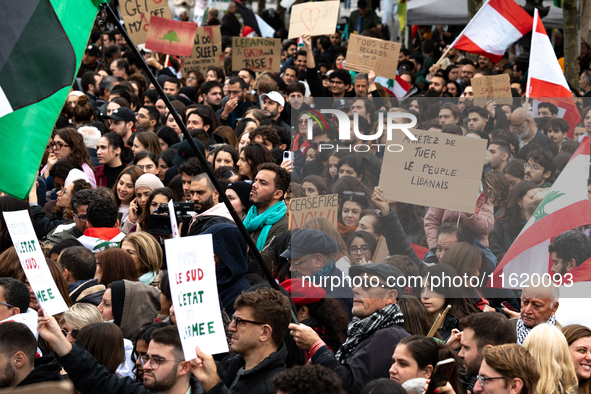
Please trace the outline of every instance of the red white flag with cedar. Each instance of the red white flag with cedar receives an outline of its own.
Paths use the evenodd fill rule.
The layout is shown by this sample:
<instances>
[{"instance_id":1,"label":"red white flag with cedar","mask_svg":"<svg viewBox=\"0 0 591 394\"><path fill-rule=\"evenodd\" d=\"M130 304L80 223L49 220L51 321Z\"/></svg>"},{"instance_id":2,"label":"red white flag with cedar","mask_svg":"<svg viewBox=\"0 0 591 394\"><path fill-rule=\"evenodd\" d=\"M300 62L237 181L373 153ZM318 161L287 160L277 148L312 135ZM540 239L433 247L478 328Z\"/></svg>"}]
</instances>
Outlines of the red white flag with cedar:
<instances>
[{"instance_id":1,"label":"red white flag with cedar","mask_svg":"<svg viewBox=\"0 0 591 394\"><path fill-rule=\"evenodd\" d=\"M587 191L587 180L589 176L590 150L590 141L587 135L551 188L493 273L493 277L488 282L488 287L520 288L528 283L525 277L532 278L532 274L548 274L552 275L550 255L548 247L554 237L580 226L591 224L591 203L588 198ZM508 279L517 278L513 282Z\"/></svg>"},{"instance_id":2,"label":"red white flag with cedar","mask_svg":"<svg viewBox=\"0 0 591 394\"><path fill-rule=\"evenodd\" d=\"M524 35L531 31L532 25L532 17L522 8L512 0L490 0L484 4L462 32L452 44L451 47L471 53L478 54L487 57L496 63L501 60L507 48L518 40Z\"/></svg>"},{"instance_id":3,"label":"red white flag with cedar","mask_svg":"<svg viewBox=\"0 0 591 394\"><path fill-rule=\"evenodd\" d=\"M559 117L561 117L569 123L569 138L573 138L574 133L574 129L581 121L581 117L569 88L565 77L559 64L551 43L536 9L534 14L533 27L529 68L526 92L526 96L541 102L548 102L556 105L559 109Z\"/></svg>"}]
</instances>

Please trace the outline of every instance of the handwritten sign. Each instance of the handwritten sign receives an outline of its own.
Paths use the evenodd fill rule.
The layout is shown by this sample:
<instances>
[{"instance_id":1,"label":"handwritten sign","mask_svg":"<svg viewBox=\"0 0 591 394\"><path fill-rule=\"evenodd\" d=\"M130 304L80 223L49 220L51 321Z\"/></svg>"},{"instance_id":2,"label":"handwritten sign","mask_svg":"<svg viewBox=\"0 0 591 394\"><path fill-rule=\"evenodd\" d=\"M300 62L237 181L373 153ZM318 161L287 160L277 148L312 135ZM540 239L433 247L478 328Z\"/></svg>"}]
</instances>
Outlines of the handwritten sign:
<instances>
[{"instance_id":1,"label":"handwritten sign","mask_svg":"<svg viewBox=\"0 0 591 394\"><path fill-rule=\"evenodd\" d=\"M166 1L160 0L125 0L119 2L121 13L123 17L125 28L135 45L141 44L145 43L150 23L150 17L153 15L168 19L173 19L170 10Z\"/></svg>"},{"instance_id":2,"label":"handwritten sign","mask_svg":"<svg viewBox=\"0 0 591 394\"><path fill-rule=\"evenodd\" d=\"M265 71L280 72L281 39L233 37L232 54L232 67L233 71L237 71L243 68L249 68L255 71Z\"/></svg>"},{"instance_id":3,"label":"handwritten sign","mask_svg":"<svg viewBox=\"0 0 591 394\"><path fill-rule=\"evenodd\" d=\"M208 67L223 67L224 56L222 51L220 26L198 27L193 42L192 51L190 57L184 59L183 70L183 75L187 75L189 71L196 70L200 72L205 76Z\"/></svg>"},{"instance_id":4,"label":"handwritten sign","mask_svg":"<svg viewBox=\"0 0 591 394\"><path fill-rule=\"evenodd\" d=\"M346 58L345 69L366 73L372 70L379 76L395 80L399 53L401 48L401 44L394 42L388 41L352 34L350 37Z\"/></svg>"},{"instance_id":5,"label":"handwritten sign","mask_svg":"<svg viewBox=\"0 0 591 394\"><path fill-rule=\"evenodd\" d=\"M168 203L170 221L171 223L171 229L173 237L174 238L180 238L180 236L177 222L173 200L171 198Z\"/></svg>"},{"instance_id":6,"label":"handwritten sign","mask_svg":"<svg viewBox=\"0 0 591 394\"><path fill-rule=\"evenodd\" d=\"M318 217L322 217L328 220L335 228L337 228L338 194L330 194L311 197L292 198L289 207L289 229L296 228L302 228L307 221Z\"/></svg>"},{"instance_id":7,"label":"handwritten sign","mask_svg":"<svg viewBox=\"0 0 591 394\"><path fill-rule=\"evenodd\" d=\"M471 78L471 84L474 94L474 105L478 106L485 107L489 99L495 101L498 105L509 104L509 105L513 103L513 99L511 93L510 83L510 78L508 74L501 74L499 75L478 77L476 78Z\"/></svg>"},{"instance_id":8,"label":"handwritten sign","mask_svg":"<svg viewBox=\"0 0 591 394\"><path fill-rule=\"evenodd\" d=\"M305 34L313 36L334 34L336 27L339 11L340 1L325 1L323 2L309 2L296 5L292 7L291 13L288 39L297 38Z\"/></svg>"},{"instance_id":9,"label":"handwritten sign","mask_svg":"<svg viewBox=\"0 0 591 394\"><path fill-rule=\"evenodd\" d=\"M475 209L487 145L486 140L419 130L411 130L417 141L410 140L404 133L392 133L392 139L387 141L382 167L379 186L384 190L385 197L390 200L469 213L473 213Z\"/></svg>"},{"instance_id":10,"label":"handwritten sign","mask_svg":"<svg viewBox=\"0 0 591 394\"><path fill-rule=\"evenodd\" d=\"M213 247L211 234L170 239L165 240L165 245L171 293L185 360L191 360L196 358L195 346L199 346L205 353L214 354L227 352L228 348L221 314L217 288Z\"/></svg>"},{"instance_id":11,"label":"handwritten sign","mask_svg":"<svg viewBox=\"0 0 591 394\"><path fill-rule=\"evenodd\" d=\"M29 282L44 312L49 315L54 315L69 310L53 278L44 256L32 225L28 211L22 209L21 211L3 212L5 222L22 267Z\"/></svg>"},{"instance_id":12,"label":"handwritten sign","mask_svg":"<svg viewBox=\"0 0 591 394\"><path fill-rule=\"evenodd\" d=\"M150 23L145 45L146 48L157 52L177 56L190 56L193 49L193 43L197 27L197 23L185 22L163 18L153 15L150 19Z\"/></svg>"}]
</instances>

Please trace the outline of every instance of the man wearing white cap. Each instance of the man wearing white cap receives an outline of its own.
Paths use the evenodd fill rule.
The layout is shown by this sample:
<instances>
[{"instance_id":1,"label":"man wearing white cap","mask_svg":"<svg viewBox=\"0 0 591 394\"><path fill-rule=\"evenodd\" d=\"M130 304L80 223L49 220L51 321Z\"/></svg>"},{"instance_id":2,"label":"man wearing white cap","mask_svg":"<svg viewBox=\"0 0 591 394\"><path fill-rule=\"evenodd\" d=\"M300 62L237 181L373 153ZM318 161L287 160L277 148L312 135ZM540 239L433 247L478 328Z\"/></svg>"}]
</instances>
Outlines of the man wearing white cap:
<instances>
[{"instance_id":1,"label":"man wearing white cap","mask_svg":"<svg viewBox=\"0 0 591 394\"><path fill-rule=\"evenodd\" d=\"M263 94L260 97L261 109L263 110L265 117L276 121L280 123L282 127L286 128L286 130L291 130L291 127L281 120L280 116L283 111L285 107L285 99L279 92L275 91L271 91L271 92Z\"/></svg>"}]
</instances>

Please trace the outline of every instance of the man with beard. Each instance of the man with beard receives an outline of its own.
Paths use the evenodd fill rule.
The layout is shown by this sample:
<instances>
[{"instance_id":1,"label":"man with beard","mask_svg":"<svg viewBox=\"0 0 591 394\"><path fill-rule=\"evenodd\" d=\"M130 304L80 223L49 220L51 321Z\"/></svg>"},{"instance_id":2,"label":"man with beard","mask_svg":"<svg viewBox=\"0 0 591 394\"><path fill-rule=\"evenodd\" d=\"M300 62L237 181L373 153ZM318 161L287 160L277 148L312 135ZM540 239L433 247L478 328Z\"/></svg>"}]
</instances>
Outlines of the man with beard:
<instances>
[{"instance_id":1,"label":"man with beard","mask_svg":"<svg viewBox=\"0 0 591 394\"><path fill-rule=\"evenodd\" d=\"M448 344L453 348L461 347L459 355L463 362L464 373L461 380L465 390L472 391L483 359L483 349L509 343L516 343L517 338L515 329L511 323L506 317L499 313L477 313L472 314L461 320L460 325L463 329L462 333L456 330L452 331L452 335Z\"/></svg>"},{"instance_id":2,"label":"man with beard","mask_svg":"<svg viewBox=\"0 0 591 394\"><path fill-rule=\"evenodd\" d=\"M524 166L525 170L524 176L524 180L532 182L539 186L541 188L548 188L552 186L552 178L555 168L553 161L554 157L552 153L545 149L540 148L530 152L527 156L527 161Z\"/></svg>"},{"instance_id":3,"label":"man with beard","mask_svg":"<svg viewBox=\"0 0 591 394\"><path fill-rule=\"evenodd\" d=\"M94 105L99 94L99 85L102 78L99 74L93 71L88 71L82 76L81 81L81 85L84 92L89 98L89 102L94 106Z\"/></svg>"},{"instance_id":4,"label":"man with beard","mask_svg":"<svg viewBox=\"0 0 591 394\"><path fill-rule=\"evenodd\" d=\"M129 377L119 378L114 374L110 374L78 341L73 345L64 337L58 324L52 316L46 317L40 316L39 321L39 333L47 342L55 352L59 363L65 370L78 391L82 393L143 394L153 393L178 394L185 394L189 392L193 394L203 393L203 387L197 380L191 376L191 361L185 361L178 329L174 325L155 330L152 334L147 353L140 360L144 369L143 385Z\"/></svg>"},{"instance_id":5,"label":"man with beard","mask_svg":"<svg viewBox=\"0 0 591 394\"><path fill-rule=\"evenodd\" d=\"M225 223L235 224L232 217L224 203L219 203L219 194L206 173L200 173L194 177L191 183L190 190L191 199L193 203L196 214L193 218L189 226L188 235L198 235L208 228L216 224Z\"/></svg>"},{"instance_id":6,"label":"man with beard","mask_svg":"<svg viewBox=\"0 0 591 394\"><path fill-rule=\"evenodd\" d=\"M549 250L553 264L551 270L556 274L564 275L574 268L579 266L591 256L591 239L580 231L570 230L558 235L549 246Z\"/></svg>"},{"instance_id":7,"label":"man with beard","mask_svg":"<svg viewBox=\"0 0 591 394\"><path fill-rule=\"evenodd\" d=\"M210 107L215 111L219 109L222 99L223 94L222 91L222 86L219 82L215 81L207 81L202 84L200 90L202 104L206 105Z\"/></svg>"},{"instance_id":8,"label":"man with beard","mask_svg":"<svg viewBox=\"0 0 591 394\"><path fill-rule=\"evenodd\" d=\"M462 87L472 86L471 85L471 78L473 78L476 69L473 63L467 63L462 66L461 73L461 79Z\"/></svg>"},{"instance_id":9,"label":"man with beard","mask_svg":"<svg viewBox=\"0 0 591 394\"><path fill-rule=\"evenodd\" d=\"M279 92L275 91L271 91L271 92L260 95L261 108L266 118L277 121L283 127L287 130L291 130L291 126L284 122L281 117L282 113L285 108L285 100L283 96Z\"/></svg>"},{"instance_id":10,"label":"man with beard","mask_svg":"<svg viewBox=\"0 0 591 394\"><path fill-rule=\"evenodd\" d=\"M0 324L0 388L9 388L20 387L32 384L50 381L60 381L65 379L59 373L60 369L59 365L52 356L43 357L36 359L36 340L34 335L31 331L25 324L10 321Z\"/></svg>"},{"instance_id":11,"label":"man with beard","mask_svg":"<svg viewBox=\"0 0 591 394\"><path fill-rule=\"evenodd\" d=\"M555 155L557 152L557 148L551 139L544 134L538 131L531 111L529 111L524 108L520 107L513 112L510 118L512 128L519 138L520 146L518 157L519 158L527 161L527 156L531 151L540 146L549 150Z\"/></svg>"},{"instance_id":12,"label":"man with beard","mask_svg":"<svg viewBox=\"0 0 591 394\"><path fill-rule=\"evenodd\" d=\"M254 106L251 101L246 99L247 84L241 77L231 77L228 82L228 94L229 98L224 107L219 109L217 113L220 118L221 125L226 125L233 128L236 126L237 120L243 118L245 113Z\"/></svg>"},{"instance_id":13,"label":"man with beard","mask_svg":"<svg viewBox=\"0 0 591 394\"><path fill-rule=\"evenodd\" d=\"M286 214L287 208L283 200L291 179L289 172L278 165L271 163L265 163L258 166L258 172L255 177L250 195L250 201L253 205L244 220L244 225L251 235L267 266L271 269L271 259L267 247L274 236L288 230L288 218Z\"/></svg>"}]
</instances>

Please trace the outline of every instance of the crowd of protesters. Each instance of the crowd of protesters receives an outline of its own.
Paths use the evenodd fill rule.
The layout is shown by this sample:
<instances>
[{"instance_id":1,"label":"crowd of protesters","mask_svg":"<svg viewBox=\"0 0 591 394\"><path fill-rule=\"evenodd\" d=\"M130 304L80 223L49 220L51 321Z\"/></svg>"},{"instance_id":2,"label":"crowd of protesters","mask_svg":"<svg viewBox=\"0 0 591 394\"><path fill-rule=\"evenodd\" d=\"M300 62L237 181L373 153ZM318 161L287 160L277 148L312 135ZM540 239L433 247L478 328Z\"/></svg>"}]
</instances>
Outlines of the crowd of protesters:
<instances>
[{"instance_id":1,"label":"crowd of protesters","mask_svg":"<svg viewBox=\"0 0 591 394\"><path fill-rule=\"evenodd\" d=\"M522 291L466 286L430 287L429 277L491 274L501 261L585 136L591 134L591 109L582 102L591 90L591 71L582 69L579 89L572 90L583 120L573 139L568 137L569 126L553 103L541 102L533 110L524 99L527 64L508 52L497 65L481 55L476 62L452 48L441 63L437 61L457 33L441 26L413 29L412 48L401 48L398 64L399 76L411 86L404 97L395 97L389 84L371 71L366 74L345 70L348 33L383 39L387 31L365 0L359 0L346 30L325 36L288 40L285 28L275 32L283 40L280 74L232 68L232 36L244 31L232 5L220 22L217 10L210 9L207 25L221 25L224 66L182 73L180 60L140 48L148 64L207 163L202 163L117 29L93 30L74 86L54 128L28 201L0 196L0 211L28 210L53 278L70 310L56 316L44 316L23 270L2 216L0 228L0 388L69 379L79 393L332 393L424 393L440 362L452 360L451 371L435 393L589 394L591 387L591 329L581 324L561 325L556 316L561 304L557 285L531 282ZM381 172L384 150L357 151L353 146L365 143L351 131L349 139L339 139L338 119L327 114L320 122L311 109L338 109L355 120L362 135L374 134L388 113L413 113L419 129L487 140L487 152L481 173L485 199L477 214L389 201L378 184L390 175ZM184 360L167 270L165 239L173 237L164 225L170 201L189 204L179 217L181 236L212 234L220 308L230 352L213 356L198 350L195 360ZM554 238L549 248L553 273L563 276L591 257L589 228L575 228ZM301 224L301 229L289 227L289 206L293 198L338 195L337 226L320 216ZM475 106L470 78L505 73L511 77L513 104ZM203 166L210 166L228 199L254 241L273 277L267 278ZM425 278L421 285L400 286L395 278ZM337 287L334 279L370 277L374 282L341 281ZM388 258L376 259L378 247L386 247ZM431 331L437 317L447 309L444 320ZM268 280L280 283L280 290L272 289Z\"/></svg>"}]
</instances>

